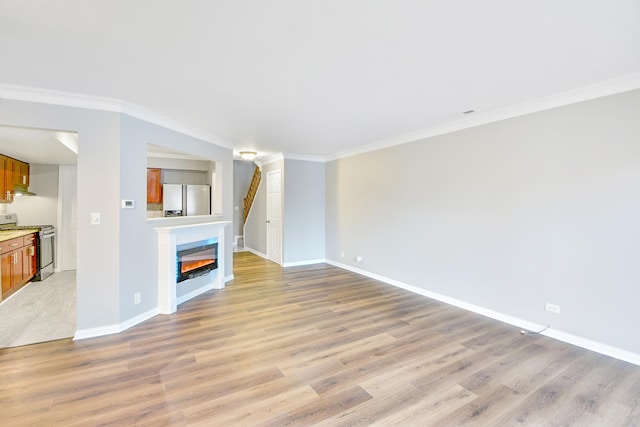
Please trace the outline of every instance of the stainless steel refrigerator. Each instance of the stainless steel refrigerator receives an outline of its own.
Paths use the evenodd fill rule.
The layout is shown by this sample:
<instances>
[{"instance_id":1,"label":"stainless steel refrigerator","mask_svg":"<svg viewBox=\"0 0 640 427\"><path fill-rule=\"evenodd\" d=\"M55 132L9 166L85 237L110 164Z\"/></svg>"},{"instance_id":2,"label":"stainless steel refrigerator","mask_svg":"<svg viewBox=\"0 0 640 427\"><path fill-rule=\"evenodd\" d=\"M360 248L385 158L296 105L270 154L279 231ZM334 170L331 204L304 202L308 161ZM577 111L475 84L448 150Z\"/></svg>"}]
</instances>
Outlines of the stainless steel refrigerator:
<instances>
[{"instance_id":1,"label":"stainless steel refrigerator","mask_svg":"<svg viewBox=\"0 0 640 427\"><path fill-rule=\"evenodd\" d=\"M191 185L169 184L163 184L163 214L165 217L198 215L210 215L211 211L211 193L209 185Z\"/></svg>"}]
</instances>

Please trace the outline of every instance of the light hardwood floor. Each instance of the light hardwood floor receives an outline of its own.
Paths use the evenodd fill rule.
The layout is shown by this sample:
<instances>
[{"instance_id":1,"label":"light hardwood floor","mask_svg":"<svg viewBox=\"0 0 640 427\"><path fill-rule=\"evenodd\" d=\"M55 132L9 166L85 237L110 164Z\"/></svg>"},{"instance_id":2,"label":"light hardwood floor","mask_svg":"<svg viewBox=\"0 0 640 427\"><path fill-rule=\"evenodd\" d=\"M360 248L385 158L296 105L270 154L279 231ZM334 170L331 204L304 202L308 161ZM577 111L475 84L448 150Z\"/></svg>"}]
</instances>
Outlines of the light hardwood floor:
<instances>
[{"instance_id":1,"label":"light hardwood floor","mask_svg":"<svg viewBox=\"0 0 640 427\"><path fill-rule=\"evenodd\" d=\"M513 327L326 265L283 269L248 252L235 253L235 280L222 290L211 291L182 305L174 315L156 317L118 335L79 341L64 340L0 351L0 424L4 426L185 425L220 426L283 426L288 425L511 426L515 425L640 426L640 367L539 336L523 336Z\"/></svg>"}]
</instances>

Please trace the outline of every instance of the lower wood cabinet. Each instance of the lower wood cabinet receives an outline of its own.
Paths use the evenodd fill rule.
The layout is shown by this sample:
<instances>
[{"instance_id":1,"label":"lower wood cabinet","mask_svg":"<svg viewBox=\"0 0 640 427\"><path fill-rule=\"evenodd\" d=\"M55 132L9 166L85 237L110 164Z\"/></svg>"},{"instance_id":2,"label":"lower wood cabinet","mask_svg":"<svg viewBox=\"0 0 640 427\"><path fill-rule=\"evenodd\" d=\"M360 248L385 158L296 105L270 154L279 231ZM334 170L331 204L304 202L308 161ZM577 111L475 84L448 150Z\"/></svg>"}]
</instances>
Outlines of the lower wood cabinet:
<instances>
[{"instance_id":1,"label":"lower wood cabinet","mask_svg":"<svg viewBox=\"0 0 640 427\"><path fill-rule=\"evenodd\" d=\"M35 234L12 239L0 243L0 257L2 289L2 299L6 298L18 290L31 280L35 274L36 270L36 257Z\"/></svg>"}]
</instances>

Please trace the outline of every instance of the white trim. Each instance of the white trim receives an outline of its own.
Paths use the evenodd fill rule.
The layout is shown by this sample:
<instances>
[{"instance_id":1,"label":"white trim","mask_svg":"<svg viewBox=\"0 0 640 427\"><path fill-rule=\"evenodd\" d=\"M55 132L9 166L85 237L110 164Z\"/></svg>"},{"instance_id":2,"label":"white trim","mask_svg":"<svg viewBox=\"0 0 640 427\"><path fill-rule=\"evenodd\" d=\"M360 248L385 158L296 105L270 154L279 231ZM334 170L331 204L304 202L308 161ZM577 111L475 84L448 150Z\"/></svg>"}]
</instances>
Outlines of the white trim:
<instances>
[{"instance_id":1,"label":"white trim","mask_svg":"<svg viewBox=\"0 0 640 427\"><path fill-rule=\"evenodd\" d=\"M226 250L225 235L225 229L232 221L216 221L170 226L158 226L154 227L157 234L158 276L158 306L160 314L172 314L177 310L177 306L187 300L203 293L211 289L222 289L225 285L225 254ZM177 247L182 244L196 242L211 238L217 238L218 244L218 268L204 275L189 280L198 288L181 296L177 295L178 282L176 276L176 259Z\"/></svg>"},{"instance_id":2,"label":"white trim","mask_svg":"<svg viewBox=\"0 0 640 427\"><path fill-rule=\"evenodd\" d=\"M244 237L244 235L235 235L234 238L234 246L237 246L238 245L238 241L239 239Z\"/></svg>"},{"instance_id":3,"label":"white trim","mask_svg":"<svg viewBox=\"0 0 640 427\"><path fill-rule=\"evenodd\" d=\"M267 259L268 261L267 255L260 252L247 246L244 246L245 250L250 252L264 259Z\"/></svg>"},{"instance_id":4,"label":"white trim","mask_svg":"<svg viewBox=\"0 0 640 427\"><path fill-rule=\"evenodd\" d=\"M303 266L316 264L325 263L327 259L315 259L313 260L307 260L292 262L286 262L282 264L282 267L287 268L285 267L290 267Z\"/></svg>"},{"instance_id":5,"label":"white trim","mask_svg":"<svg viewBox=\"0 0 640 427\"><path fill-rule=\"evenodd\" d=\"M262 166L282 160L284 160L284 156L282 153L278 153L261 159L260 163L260 167L262 170Z\"/></svg>"},{"instance_id":6,"label":"white trim","mask_svg":"<svg viewBox=\"0 0 640 427\"><path fill-rule=\"evenodd\" d=\"M399 145L482 125L541 111L547 110L593 99L633 90L640 88L640 72L557 94L536 99L496 110L485 112L477 112L462 119L453 120L436 126L362 146L349 150L342 151L326 157L327 161L331 161Z\"/></svg>"},{"instance_id":7,"label":"white trim","mask_svg":"<svg viewBox=\"0 0 640 427\"><path fill-rule=\"evenodd\" d=\"M325 156L315 155L302 154L290 153L284 153L284 155L283 156L285 160L295 160L304 161L319 162L324 163L328 160Z\"/></svg>"},{"instance_id":8,"label":"white trim","mask_svg":"<svg viewBox=\"0 0 640 427\"><path fill-rule=\"evenodd\" d=\"M403 289L436 300L509 324L532 331L542 329L546 326L538 324L456 299L383 276L327 259L326 263ZM550 328L540 334L602 354L640 366L640 354L634 353L611 346L574 335L561 331Z\"/></svg>"},{"instance_id":9,"label":"white trim","mask_svg":"<svg viewBox=\"0 0 640 427\"><path fill-rule=\"evenodd\" d=\"M210 290L217 289L221 289L214 286L214 282L212 282L185 294L179 297L176 297L176 305L179 305L206 292Z\"/></svg>"},{"instance_id":10,"label":"white trim","mask_svg":"<svg viewBox=\"0 0 640 427\"><path fill-rule=\"evenodd\" d=\"M0 99L14 100L96 110L125 114L175 131L208 142L233 150L233 144L226 139L183 124L157 113L134 104L122 100L46 89L14 85L0 84Z\"/></svg>"},{"instance_id":11,"label":"white trim","mask_svg":"<svg viewBox=\"0 0 640 427\"><path fill-rule=\"evenodd\" d=\"M116 334L122 331L119 323L114 325L110 325L94 328L85 329L81 330L77 330L72 340L78 340L97 337L114 334Z\"/></svg>"},{"instance_id":12,"label":"white trim","mask_svg":"<svg viewBox=\"0 0 640 427\"><path fill-rule=\"evenodd\" d=\"M77 340L90 338L119 333L124 331L159 314L158 308L157 307L127 320L121 323L94 328L84 329L76 331L73 340Z\"/></svg>"},{"instance_id":13,"label":"white trim","mask_svg":"<svg viewBox=\"0 0 640 427\"><path fill-rule=\"evenodd\" d=\"M554 329L550 329L542 333L546 336L568 343L602 354L621 360L640 366L640 354L633 353L625 350L595 341Z\"/></svg>"},{"instance_id":14,"label":"white trim","mask_svg":"<svg viewBox=\"0 0 640 427\"><path fill-rule=\"evenodd\" d=\"M0 99L14 100L72 107L89 109L112 112L122 112L123 108L123 102L112 98L92 96L83 94L44 89L40 88L14 85L0 84Z\"/></svg>"},{"instance_id":15,"label":"white trim","mask_svg":"<svg viewBox=\"0 0 640 427\"><path fill-rule=\"evenodd\" d=\"M224 281L224 283L226 283L235 279L234 274L230 274L232 275L225 276Z\"/></svg>"},{"instance_id":16,"label":"white trim","mask_svg":"<svg viewBox=\"0 0 640 427\"><path fill-rule=\"evenodd\" d=\"M157 307L119 324L108 325L101 327L85 329L76 331L72 340L79 340L120 333L159 314L159 308ZM209 290L216 289L211 286L205 286L180 297L177 299L179 304ZM225 283L234 279L234 274L225 277ZM196 293L198 295L191 295Z\"/></svg>"},{"instance_id":17,"label":"white trim","mask_svg":"<svg viewBox=\"0 0 640 427\"><path fill-rule=\"evenodd\" d=\"M63 174L66 173L68 166L64 165L58 165L58 182L57 205L57 215L55 243L55 248L56 252L54 256L54 262L55 272L62 272L62 266L65 260L62 253L63 243L63 238L62 237L67 231L63 225L62 216L63 209L61 193L63 192L65 187L64 184ZM76 284L76 293L77 291L77 282Z\"/></svg>"},{"instance_id":18,"label":"white trim","mask_svg":"<svg viewBox=\"0 0 640 427\"><path fill-rule=\"evenodd\" d=\"M141 314L133 317L120 324L120 328L121 328L119 332L121 332L147 320L159 314L158 308L157 307Z\"/></svg>"},{"instance_id":19,"label":"white trim","mask_svg":"<svg viewBox=\"0 0 640 427\"><path fill-rule=\"evenodd\" d=\"M261 161L262 165L284 159L326 162L382 149L506 119L624 92L640 88L640 72L638 72L557 94L544 97L496 110L485 112L477 112L460 120L454 120L429 128L336 153L328 156L321 156L289 153L285 155L281 153L269 156ZM117 99L15 85L0 84L0 99L23 101L90 109L122 113L233 150L233 143L223 138L192 128L139 106Z\"/></svg>"}]
</instances>

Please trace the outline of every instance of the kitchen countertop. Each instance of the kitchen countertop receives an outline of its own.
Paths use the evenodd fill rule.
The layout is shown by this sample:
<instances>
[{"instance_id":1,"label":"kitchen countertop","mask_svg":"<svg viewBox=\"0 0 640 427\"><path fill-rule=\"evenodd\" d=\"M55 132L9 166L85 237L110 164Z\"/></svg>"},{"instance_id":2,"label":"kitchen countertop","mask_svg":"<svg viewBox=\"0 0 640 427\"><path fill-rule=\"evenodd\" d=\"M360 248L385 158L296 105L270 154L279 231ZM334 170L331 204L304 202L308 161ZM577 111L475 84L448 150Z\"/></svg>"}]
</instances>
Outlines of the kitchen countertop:
<instances>
[{"instance_id":1,"label":"kitchen countertop","mask_svg":"<svg viewBox=\"0 0 640 427\"><path fill-rule=\"evenodd\" d=\"M0 242L1 242L29 235L30 234L36 233L40 230L36 229L22 229L20 230L0 230Z\"/></svg>"}]
</instances>

